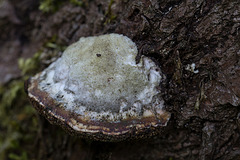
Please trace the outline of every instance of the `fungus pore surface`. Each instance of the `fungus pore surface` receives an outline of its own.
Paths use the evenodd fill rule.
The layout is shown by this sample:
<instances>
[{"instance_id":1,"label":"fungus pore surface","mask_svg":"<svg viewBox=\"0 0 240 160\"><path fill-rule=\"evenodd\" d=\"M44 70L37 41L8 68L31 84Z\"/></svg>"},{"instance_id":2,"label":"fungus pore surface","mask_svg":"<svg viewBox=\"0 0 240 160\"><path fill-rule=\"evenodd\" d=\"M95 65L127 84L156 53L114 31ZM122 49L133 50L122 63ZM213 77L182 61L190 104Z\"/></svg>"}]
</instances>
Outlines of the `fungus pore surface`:
<instances>
[{"instance_id":1,"label":"fungus pore surface","mask_svg":"<svg viewBox=\"0 0 240 160\"><path fill-rule=\"evenodd\" d=\"M60 58L43 71L30 79L28 86L28 94L30 98L43 108L43 113L47 112L51 115L70 126L73 130L81 132L100 132L104 134L110 135L114 133L119 135L123 133L130 132L132 128L137 128L165 126L171 115L164 110L164 102L161 96L160 84L163 79L163 75L160 68L150 59L144 56L141 57L140 62L136 65L137 48L134 42L125 36L117 34L108 34L106 35L80 38L78 42L74 43L68 47ZM124 129L119 129L115 126L111 128L111 124L117 124ZM59 108L68 114L63 115L58 110ZM58 108L50 109L54 103ZM39 96L39 93L44 94L44 96ZM69 114L68 118L64 117Z\"/></svg>"}]
</instances>

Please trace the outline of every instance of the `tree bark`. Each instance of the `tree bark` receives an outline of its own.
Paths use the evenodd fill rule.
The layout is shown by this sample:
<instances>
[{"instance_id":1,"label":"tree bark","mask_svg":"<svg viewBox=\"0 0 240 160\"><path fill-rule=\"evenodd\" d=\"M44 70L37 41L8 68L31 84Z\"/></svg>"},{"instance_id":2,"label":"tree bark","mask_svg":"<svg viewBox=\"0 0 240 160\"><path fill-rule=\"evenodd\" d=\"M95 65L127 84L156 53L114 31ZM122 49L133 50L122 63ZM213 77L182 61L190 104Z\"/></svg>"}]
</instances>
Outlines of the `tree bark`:
<instances>
[{"instance_id":1,"label":"tree bark","mask_svg":"<svg viewBox=\"0 0 240 160\"><path fill-rule=\"evenodd\" d=\"M33 136L38 137L34 145L22 145L28 149L27 154L30 159L84 159L105 159L112 160L129 159L134 160L191 159L240 159L240 34L240 0L211 0L207 1L201 0L123 0L107 1L103 0L83 1L83 6L79 6L67 1L62 1L56 10L45 13L38 9L41 2L34 0L0 0L0 50L1 57L0 62L0 84L6 84L13 79L20 77L21 73L17 65L17 59L21 57L30 57L39 50L44 51L46 56L52 54L52 49L47 49L46 44L54 38L54 43L66 46L76 41L83 36L99 35L109 33L118 33L128 36L136 43L139 51L138 56L145 55L156 60L166 76L166 81L162 88L166 108L171 114L171 118L164 132L160 135L143 140L114 143L106 143L86 140L70 136L59 128L50 124L44 119L40 117L38 122L41 130ZM45 64L46 59L42 58L42 64ZM43 69L47 65L41 65Z\"/></svg>"}]
</instances>

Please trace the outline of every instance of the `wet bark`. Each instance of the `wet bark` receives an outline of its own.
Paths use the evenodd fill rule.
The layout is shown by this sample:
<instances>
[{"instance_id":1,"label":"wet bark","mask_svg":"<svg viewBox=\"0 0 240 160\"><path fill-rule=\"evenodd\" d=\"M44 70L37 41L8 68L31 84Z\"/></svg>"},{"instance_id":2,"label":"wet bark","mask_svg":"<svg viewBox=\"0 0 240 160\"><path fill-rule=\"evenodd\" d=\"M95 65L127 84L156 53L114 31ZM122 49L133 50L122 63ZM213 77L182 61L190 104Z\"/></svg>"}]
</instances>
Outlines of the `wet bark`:
<instances>
[{"instance_id":1,"label":"wet bark","mask_svg":"<svg viewBox=\"0 0 240 160\"><path fill-rule=\"evenodd\" d=\"M76 41L83 36L99 35L109 33L118 33L126 35L136 43L139 51L139 56L144 55L154 58L158 63L166 77L166 82L161 86L167 110L171 112L172 116L163 134L144 140L115 143L107 143L91 141L70 136L59 128L50 124L44 119L39 117L40 131L36 134L37 140L31 147L27 146L29 158L40 159L107 159L111 160L130 159L134 160L177 159L240 159L240 47L240 2L236 0L212 0L208 1L200 0L193 1L189 0L143 0L139 1L115 0L112 4L108 1L85 1L82 7L74 5L68 1L63 1L57 11L45 13L39 10L39 1L31 0L0 0L0 70L0 84L6 84L11 80L21 76L17 63L18 58L31 56L55 36L55 43L66 46Z\"/></svg>"}]
</instances>

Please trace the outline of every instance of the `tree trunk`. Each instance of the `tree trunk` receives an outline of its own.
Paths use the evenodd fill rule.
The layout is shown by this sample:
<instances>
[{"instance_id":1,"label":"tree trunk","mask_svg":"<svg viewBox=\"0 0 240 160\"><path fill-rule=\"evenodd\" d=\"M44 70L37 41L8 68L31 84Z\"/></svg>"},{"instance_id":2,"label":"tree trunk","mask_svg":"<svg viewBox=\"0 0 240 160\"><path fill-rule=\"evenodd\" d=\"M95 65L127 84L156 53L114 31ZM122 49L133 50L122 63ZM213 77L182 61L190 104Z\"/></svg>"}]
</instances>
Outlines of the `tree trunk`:
<instances>
[{"instance_id":1,"label":"tree trunk","mask_svg":"<svg viewBox=\"0 0 240 160\"><path fill-rule=\"evenodd\" d=\"M18 67L17 62L20 57L25 58L33 56L37 52L41 52L40 61L40 67L34 73L44 68L53 60L61 54L62 48L76 41L81 37L85 36L100 35L108 33L119 33L127 36L137 44L139 56L145 55L156 60L166 76L166 82L162 87L166 108L171 114L171 118L162 134L148 139L133 141L126 141L118 143L108 143L92 141L70 136L60 128L50 124L36 113L32 115L36 120L35 130L28 131L28 126L17 131L23 135L30 132L31 138L27 140L23 138L17 138L16 142L22 147L0 149L0 154L4 153L4 159L15 156L24 157L25 155L30 159L81 159L85 160L92 159L124 160L128 159L135 160L185 159L240 159L240 19L240 0L211 0L207 1L201 0L114 0L84 1L72 0L68 1L46 0L39 1L33 0L0 0L0 71L0 85L7 87L14 80L23 80L27 73L22 73ZM24 102L14 102L5 110L9 110L17 106L21 109L21 105L29 105L24 94ZM6 133L7 127L0 122L0 129L4 128L0 133ZM21 123L32 124L31 118L25 119ZM4 99L4 93L1 94L0 109ZM13 117L20 113L10 113Z\"/></svg>"}]
</instances>

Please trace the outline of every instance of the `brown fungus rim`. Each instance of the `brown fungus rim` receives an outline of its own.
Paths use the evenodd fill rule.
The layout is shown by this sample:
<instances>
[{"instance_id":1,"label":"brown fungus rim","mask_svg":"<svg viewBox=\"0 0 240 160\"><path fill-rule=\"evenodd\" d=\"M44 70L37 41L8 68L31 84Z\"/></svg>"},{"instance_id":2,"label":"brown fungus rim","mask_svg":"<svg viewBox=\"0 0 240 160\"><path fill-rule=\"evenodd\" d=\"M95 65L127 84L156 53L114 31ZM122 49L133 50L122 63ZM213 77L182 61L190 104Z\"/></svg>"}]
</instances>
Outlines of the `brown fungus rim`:
<instances>
[{"instance_id":1,"label":"brown fungus rim","mask_svg":"<svg viewBox=\"0 0 240 160\"><path fill-rule=\"evenodd\" d=\"M129 119L118 122L112 123L114 122L95 121L87 119L83 116L80 116L75 113L66 110L57 102L52 98L46 92L41 90L38 87L39 81L38 77L37 79L29 78L25 83L25 90L29 98L31 103L34 107L41 115L45 116L48 121L53 124L56 124L60 126L71 134L84 138L87 138L100 141L110 141L114 142L121 141L128 139L135 139L153 136L163 131L163 127L167 124L169 117L168 113L167 113L161 117L161 120L155 117L156 116L147 117L139 119Z\"/></svg>"}]
</instances>

